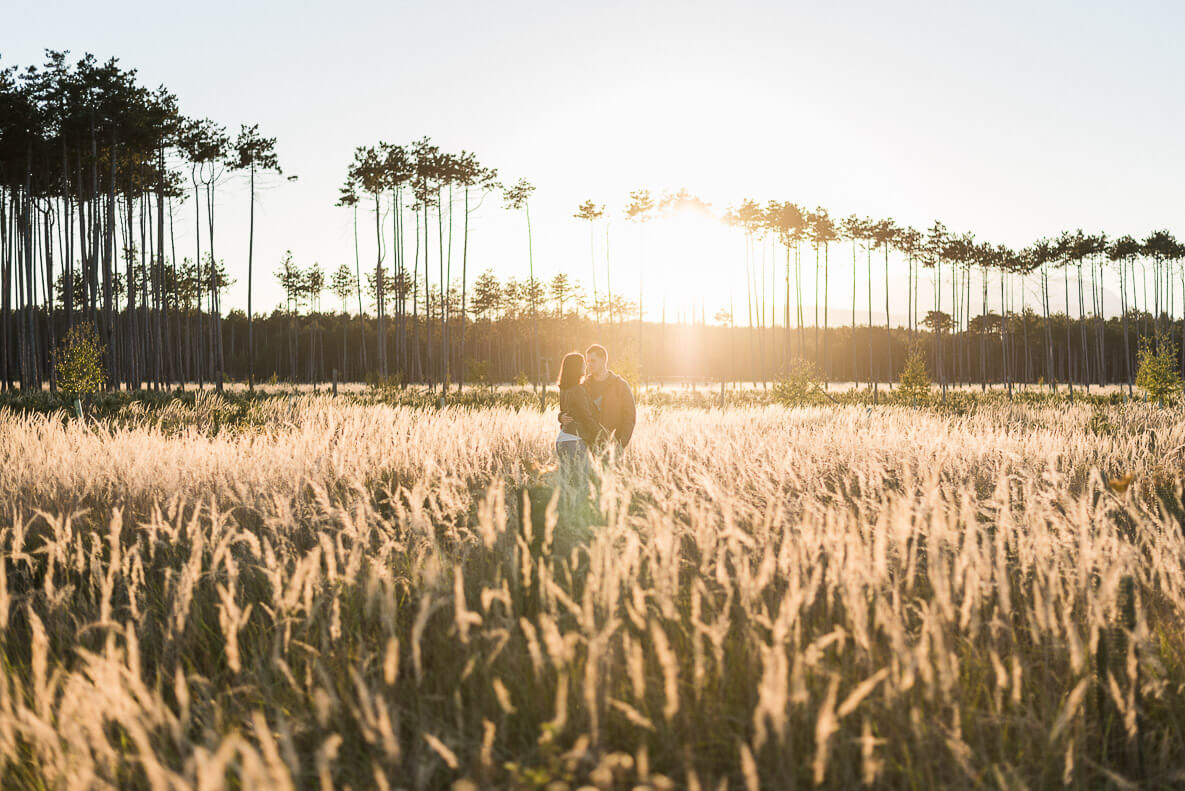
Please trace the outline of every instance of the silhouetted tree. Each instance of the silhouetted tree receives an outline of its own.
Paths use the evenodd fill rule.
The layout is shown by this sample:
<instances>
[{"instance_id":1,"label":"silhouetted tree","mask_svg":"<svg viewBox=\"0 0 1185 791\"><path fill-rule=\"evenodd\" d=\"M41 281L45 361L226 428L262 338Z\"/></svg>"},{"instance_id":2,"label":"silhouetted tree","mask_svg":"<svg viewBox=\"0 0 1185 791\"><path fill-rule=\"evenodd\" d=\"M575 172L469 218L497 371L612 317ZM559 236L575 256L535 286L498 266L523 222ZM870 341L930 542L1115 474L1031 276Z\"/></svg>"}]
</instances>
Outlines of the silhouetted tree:
<instances>
[{"instance_id":1,"label":"silhouetted tree","mask_svg":"<svg viewBox=\"0 0 1185 791\"><path fill-rule=\"evenodd\" d=\"M255 185L257 173L269 172L282 173L275 150L276 138L263 137L259 134L258 125L242 125L240 131L231 148L232 155L227 164L231 171L247 171L249 178L249 229L247 295L248 345L248 386L250 391L254 392L254 367L255 355L253 309L253 247L255 220Z\"/></svg>"}]
</instances>

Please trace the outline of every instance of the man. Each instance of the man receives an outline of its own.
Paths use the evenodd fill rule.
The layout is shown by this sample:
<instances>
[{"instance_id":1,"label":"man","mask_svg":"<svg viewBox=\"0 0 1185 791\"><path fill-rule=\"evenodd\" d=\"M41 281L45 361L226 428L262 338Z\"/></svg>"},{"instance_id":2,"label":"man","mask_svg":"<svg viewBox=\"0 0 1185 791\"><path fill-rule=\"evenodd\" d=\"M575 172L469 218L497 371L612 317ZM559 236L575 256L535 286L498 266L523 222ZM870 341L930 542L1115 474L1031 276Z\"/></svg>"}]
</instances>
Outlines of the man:
<instances>
[{"instance_id":1,"label":"man","mask_svg":"<svg viewBox=\"0 0 1185 791\"><path fill-rule=\"evenodd\" d=\"M635 405L631 390L625 379L608 369L608 351L599 344L592 344L585 352L587 372L583 385L597 409L601 424L621 451L627 446L634 430L636 419ZM565 429L573 422L571 416L561 412L558 420Z\"/></svg>"}]
</instances>

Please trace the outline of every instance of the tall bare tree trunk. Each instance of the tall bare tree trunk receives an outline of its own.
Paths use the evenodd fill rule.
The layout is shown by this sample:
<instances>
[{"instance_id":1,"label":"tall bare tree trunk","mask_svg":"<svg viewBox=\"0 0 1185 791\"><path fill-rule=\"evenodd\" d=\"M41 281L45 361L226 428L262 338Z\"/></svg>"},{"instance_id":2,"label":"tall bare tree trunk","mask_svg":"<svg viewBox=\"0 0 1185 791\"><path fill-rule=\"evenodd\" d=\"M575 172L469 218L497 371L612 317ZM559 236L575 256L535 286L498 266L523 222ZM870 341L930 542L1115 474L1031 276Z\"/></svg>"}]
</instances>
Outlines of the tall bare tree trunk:
<instances>
[{"instance_id":1,"label":"tall bare tree trunk","mask_svg":"<svg viewBox=\"0 0 1185 791\"><path fill-rule=\"evenodd\" d=\"M462 256L462 282L460 328L460 346L458 380L458 393L463 390L464 384L466 359L465 354L466 328L467 272L468 223L469 211L469 189L466 185L464 192L464 204ZM595 293L595 260L594 262L594 295ZM591 243L591 224L590 226L590 245Z\"/></svg>"},{"instance_id":2,"label":"tall bare tree trunk","mask_svg":"<svg viewBox=\"0 0 1185 791\"><path fill-rule=\"evenodd\" d=\"M831 376L831 357L829 349L829 323L828 319L829 311L829 244L825 240L824 245L824 292L823 303L824 319L823 340L825 361L824 366L824 388L828 388Z\"/></svg>"},{"instance_id":3,"label":"tall bare tree trunk","mask_svg":"<svg viewBox=\"0 0 1185 791\"><path fill-rule=\"evenodd\" d=\"M255 350L253 328L253 254L254 210L255 164L253 159L250 166L249 227L247 317L248 331L248 378L249 392L254 393L254 374Z\"/></svg>"},{"instance_id":4,"label":"tall bare tree trunk","mask_svg":"<svg viewBox=\"0 0 1185 791\"><path fill-rule=\"evenodd\" d=\"M878 386L879 380L878 373L875 369L873 332L872 283L871 245L867 245L866 250L866 263L867 275L866 280L868 323L867 328L869 365L868 369L869 379L869 387L874 391L874 401L879 401L879 390ZM853 292L855 292L855 271L854 269L853 284ZM855 314L853 309L853 329L855 325ZM853 295L853 306L856 299Z\"/></svg>"},{"instance_id":5,"label":"tall bare tree trunk","mask_svg":"<svg viewBox=\"0 0 1185 791\"><path fill-rule=\"evenodd\" d=\"M885 261L885 273L886 277L885 288L886 332L887 366L887 374L886 378L888 389L892 390L894 377L892 347L890 310L889 293L889 242L885 241L884 247ZM985 295L986 293L986 281L985 283Z\"/></svg>"},{"instance_id":6,"label":"tall bare tree trunk","mask_svg":"<svg viewBox=\"0 0 1185 791\"><path fill-rule=\"evenodd\" d=\"M1002 377L1008 393L1009 400L1012 400L1012 384L1009 367L1008 338L1008 312L1005 297L1005 282L1008 274L1002 269L1000 283L1001 313L1001 355Z\"/></svg>"},{"instance_id":7,"label":"tall bare tree trunk","mask_svg":"<svg viewBox=\"0 0 1185 791\"><path fill-rule=\"evenodd\" d=\"M114 254L115 214L115 183L116 163L118 151L117 142L113 134L111 143L110 166L110 179L108 187L104 252L103 257L103 324L102 331L108 357L108 379L112 388L119 390L119 373L116 362L116 350L114 339L112 279Z\"/></svg>"},{"instance_id":8,"label":"tall bare tree trunk","mask_svg":"<svg viewBox=\"0 0 1185 791\"><path fill-rule=\"evenodd\" d=\"M358 307L359 341L361 368L361 378L365 379L367 372L367 362L365 328L362 295L363 280L360 270L360 258L357 223L357 204L355 201L353 215L353 227L356 264L356 290Z\"/></svg>"},{"instance_id":9,"label":"tall bare tree trunk","mask_svg":"<svg viewBox=\"0 0 1185 791\"><path fill-rule=\"evenodd\" d=\"M1072 361L1073 359L1071 341L1070 306L1068 279L1068 260L1063 267L1065 295L1066 337L1066 360L1067 364L1066 369L1069 398L1070 402L1073 403L1074 393L1074 379L1072 367Z\"/></svg>"},{"instance_id":10,"label":"tall bare tree trunk","mask_svg":"<svg viewBox=\"0 0 1185 791\"><path fill-rule=\"evenodd\" d=\"M4 391L10 391L12 387L9 364L11 308L10 302L12 257L11 252L11 233L9 229L9 214L5 208L5 191L0 187L0 381Z\"/></svg>"},{"instance_id":11,"label":"tall bare tree trunk","mask_svg":"<svg viewBox=\"0 0 1185 791\"><path fill-rule=\"evenodd\" d=\"M524 204L524 209L527 227L528 237L529 271L529 294L531 301L534 367L534 379L537 384L540 380L539 369L540 361L538 339L538 322L535 281L533 266L533 243L529 211L529 204ZM641 299L639 305L639 333L641 333ZM641 358L641 346L639 342L639 361Z\"/></svg>"}]
</instances>

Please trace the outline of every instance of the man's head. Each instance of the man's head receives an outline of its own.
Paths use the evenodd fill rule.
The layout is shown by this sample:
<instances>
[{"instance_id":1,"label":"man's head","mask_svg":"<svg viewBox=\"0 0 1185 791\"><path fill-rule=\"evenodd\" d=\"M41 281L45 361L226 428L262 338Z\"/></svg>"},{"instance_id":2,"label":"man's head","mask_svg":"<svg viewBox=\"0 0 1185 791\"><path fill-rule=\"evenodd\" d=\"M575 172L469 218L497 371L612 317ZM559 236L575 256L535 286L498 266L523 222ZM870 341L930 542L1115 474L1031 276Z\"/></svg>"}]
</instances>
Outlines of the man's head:
<instances>
[{"instance_id":1,"label":"man's head","mask_svg":"<svg viewBox=\"0 0 1185 791\"><path fill-rule=\"evenodd\" d=\"M604 377L608 371L608 352L601 344L593 344L586 349L585 356L588 376L596 379L600 379Z\"/></svg>"}]
</instances>

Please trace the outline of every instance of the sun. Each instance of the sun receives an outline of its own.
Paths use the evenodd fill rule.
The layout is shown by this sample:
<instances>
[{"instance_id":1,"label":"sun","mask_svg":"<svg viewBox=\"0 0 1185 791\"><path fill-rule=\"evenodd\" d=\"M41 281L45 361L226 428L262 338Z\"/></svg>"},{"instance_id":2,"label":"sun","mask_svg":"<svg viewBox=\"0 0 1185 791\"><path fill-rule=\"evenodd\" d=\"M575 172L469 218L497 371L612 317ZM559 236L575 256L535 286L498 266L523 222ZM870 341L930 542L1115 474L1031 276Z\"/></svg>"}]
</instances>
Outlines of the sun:
<instances>
[{"instance_id":1,"label":"sun","mask_svg":"<svg viewBox=\"0 0 1185 791\"><path fill-rule=\"evenodd\" d=\"M683 189L660 200L660 209L645 229L644 253L640 250L638 264L644 268L645 311L648 320L661 321L665 315L667 323L700 321L706 315L713 315L722 302L727 303L733 275L731 263L738 241L720 221L710 205Z\"/></svg>"}]
</instances>

